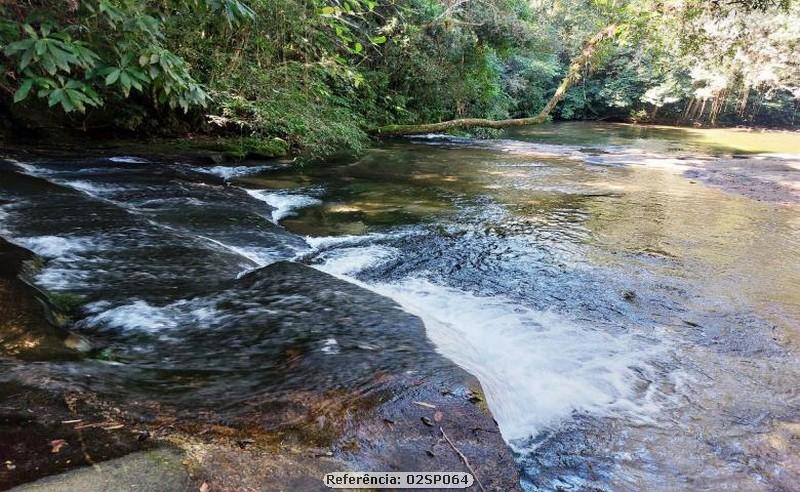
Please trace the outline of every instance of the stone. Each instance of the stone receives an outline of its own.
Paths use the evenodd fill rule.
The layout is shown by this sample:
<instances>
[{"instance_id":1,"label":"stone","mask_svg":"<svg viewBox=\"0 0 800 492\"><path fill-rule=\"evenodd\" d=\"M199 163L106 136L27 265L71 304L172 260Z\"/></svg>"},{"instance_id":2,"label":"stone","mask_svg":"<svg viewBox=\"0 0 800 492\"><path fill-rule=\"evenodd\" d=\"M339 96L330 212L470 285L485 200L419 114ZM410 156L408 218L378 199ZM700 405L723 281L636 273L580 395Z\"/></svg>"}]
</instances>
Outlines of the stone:
<instances>
[{"instance_id":1,"label":"stone","mask_svg":"<svg viewBox=\"0 0 800 492\"><path fill-rule=\"evenodd\" d=\"M138 492L157 492L198 490L195 486L190 488L191 480L183 464L184 454L178 450L167 448L151 450L133 453L123 457L110 460L87 467L48 477L11 489L15 492L58 492L67 491L98 492L134 490Z\"/></svg>"}]
</instances>

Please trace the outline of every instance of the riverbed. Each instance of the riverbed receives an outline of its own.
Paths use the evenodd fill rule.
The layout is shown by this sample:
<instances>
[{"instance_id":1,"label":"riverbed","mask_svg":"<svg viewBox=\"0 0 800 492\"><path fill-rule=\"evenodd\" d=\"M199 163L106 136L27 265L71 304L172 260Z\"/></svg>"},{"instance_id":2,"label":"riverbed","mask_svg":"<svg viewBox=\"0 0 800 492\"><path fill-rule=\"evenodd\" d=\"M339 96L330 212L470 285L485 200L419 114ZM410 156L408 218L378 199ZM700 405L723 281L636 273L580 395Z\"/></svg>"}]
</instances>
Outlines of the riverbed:
<instances>
[{"instance_id":1,"label":"riverbed","mask_svg":"<svg viewBox=\"0 0 800 492\"><path fill-rule=\"evenodd\" d=\"M394 334L312 328L283 332L284 339L250 340L241 328L260 321L265 304L253 303L253 296L267 296L270 315L292 322L293 292L255 292L236 283L260 268L281 261L301 263L391 299L424 322L425 333L438 352L478 378L503 437L513 450L524 490L792 490L800 481L799 323L800 319L800 139L798 135L584 123L543 125L484 140L434 135L383 142L358 159L305 167L281 162L205 165L143 155L66 155L62 158L11 158L2 165L20 176L1 184L0 233L48 259L35 282L50 291L81 297L82 306L75 330L101 341L104 348L87 361L7 365L6 371L23 381L44 378L56 384L79 384L109 397L136 400L160 391L162 403L181 409L215 411L232 418L258 394L271 398L311 390L329 391L367 384L360 361L406 360L407 366L380 369L437 371L437 367L414 368L416 347L394 343ZM331 371L317 371L327 354L347 355L347 363ZM314 355L288 370L293 353ZM386 350L410 355L382 359ZM348 313L374 307L347 305Z\"/></svg>"}]
</instances>

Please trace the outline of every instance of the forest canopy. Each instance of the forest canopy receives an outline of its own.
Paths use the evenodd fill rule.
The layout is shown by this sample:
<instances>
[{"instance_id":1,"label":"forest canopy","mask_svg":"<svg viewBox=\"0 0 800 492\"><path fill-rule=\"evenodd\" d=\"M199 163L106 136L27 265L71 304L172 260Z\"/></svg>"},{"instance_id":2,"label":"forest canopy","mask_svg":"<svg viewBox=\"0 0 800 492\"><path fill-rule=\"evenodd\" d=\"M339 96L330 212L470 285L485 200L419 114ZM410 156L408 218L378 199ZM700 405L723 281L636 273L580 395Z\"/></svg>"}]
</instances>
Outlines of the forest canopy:
<instances>
[{"instance_id":1,"label":"forest canopy","mask_svg":"<svg viewBox=\"0 0 800 492\"><path fill-rule=\"evenodd\" d=\"M800 97L800 10L796 2L761 0L724 1L676 0L31 0L0 3L0 107L14 124L31 127L45 121L68 127L125 129L144 133L191 132L240 136L321 157L343 150L358 151L368 142L368 130L382 125L428 123L464 117L498 119L534 116L551 96L586 40L610 24L618 25L615 38L599 48L551 116L558 119L603 119L680 124L797 127Z\"/></svg>"}]
</instances>

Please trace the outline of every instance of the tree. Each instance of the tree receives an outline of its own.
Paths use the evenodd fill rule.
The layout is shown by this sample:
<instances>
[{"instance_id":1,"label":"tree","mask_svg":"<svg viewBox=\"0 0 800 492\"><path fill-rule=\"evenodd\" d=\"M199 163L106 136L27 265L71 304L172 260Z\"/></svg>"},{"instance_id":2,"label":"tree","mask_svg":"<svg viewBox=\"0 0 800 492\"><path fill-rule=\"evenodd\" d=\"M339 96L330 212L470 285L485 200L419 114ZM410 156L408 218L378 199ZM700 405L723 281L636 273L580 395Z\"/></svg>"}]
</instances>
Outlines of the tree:
<instances>
[{"instance_id":1,"label":"tree","mask_svg":"<svg viewBox=\"0 0 800 492\"><path fill-rule=\"evenodd\" d=\"M523 118L500 120L493 120L477 118L456 119L437 123L413 125L389 125L377 128L373 133L377 135L403 135L432 133L460 129L481 127L498 129L517 126L524 126L540 124L546 121L554 108L563 98L567 91L581 76L584 67L594 56L601 43L613 37L619 28L613 24L606 27L592 37L586 44L583 50L572 62L566 74L552 96L536 116L527 118Z\"/></svg>"},{"instance_id":2,"label":"tree","mask_svg":"<svg viewBox=\"0 0 800 492\"><path fill-rule=\"evenodd\" d=\"M87 106L100 107L108 97L122 96L127 99L133 91L149 96L158 103L187 111L192 106L206 106L209 96L192 75L185 61L165 46L164 27L170 16L178 12L199 12L216 16L231 25L252 17L252 10L237 0L172 0L155 7L144 1L115 2L110 0L74 0L66 3L54 0L42 0L15 6L0 6L0 45L3 54L4 76L0 81L0 86L13 93L13 102L18 103L32 96L45 99L50 107L58 106L65 112L85 112Z\"/></svg>"}]
</instances>

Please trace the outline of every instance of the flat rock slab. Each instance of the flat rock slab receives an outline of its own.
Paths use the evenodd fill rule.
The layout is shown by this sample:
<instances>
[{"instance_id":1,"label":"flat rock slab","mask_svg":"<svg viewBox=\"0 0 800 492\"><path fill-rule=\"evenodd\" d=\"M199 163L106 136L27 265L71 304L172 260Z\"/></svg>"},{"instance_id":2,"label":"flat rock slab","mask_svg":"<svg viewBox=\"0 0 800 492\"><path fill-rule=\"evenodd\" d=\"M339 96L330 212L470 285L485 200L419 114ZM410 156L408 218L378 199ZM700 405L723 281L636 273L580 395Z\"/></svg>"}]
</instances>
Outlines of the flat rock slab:
<instances>
[{"instance_id":1,"label":"flat rock slab","mask_svg":"<svg viewBox=\"0 0 800 492\"><path fill-rule=\"evenodd\" d=\"M196 490L192 487L188 472L183 464L184 455L180 451L168 448L162 448L153 450L135 453L119 458L103 462L90 467L81 468L58 475L48 477L11 489L15 492L61 492L70 491L93 492L123 491L154 492Z\"/></svg>"},{"instance_id":2,"label":"flat rock slab","mask_svg":"<svg viewBox=\"0 0 800 492\"><path fill-rule=\"evenodd\" d=\"M98 331L89 334L109 343L124 364L108 364L88 358L74 363L17 364L7 379L24 381L54 397L14 429L42 429L41 438L4 453L19 468L5 481L16 484L67 468L41 468L55 457L47 443L59 437L70 443L57 453L63 461L72 450L81 451L80 439L68 433L84 424L65 424L78 418L87 423L113 423L109 429L90 427L100 435L85 452L108 459L106 469L94 466L56 476L48 490L184 490L184 468L170 467L180 459L149 466L144 457L161 456L138 452L119 459L120 453L134 451L137 445L180 437L194 488L206 481L213 490L326 490L321 479L328 470L473 472L486 491L521 490L513 456L484 402L478 380L436 352L420 319L403 311L390 299L301 264L282 261L223 284L208 294L174 304L176 324L169 336L144 345L142 339ZM70 404L69 413L50 410L64 405L77 372L92 377L82 379L82 405ZM198 328L192 316L200 309L215 313ZM135 431L154 436L139 444ZM14 405L16 415L33 405ZM142 470L166 476L152 480ZM75 456L68 467L84 465Z\"/></svg>"}]
</instances>

